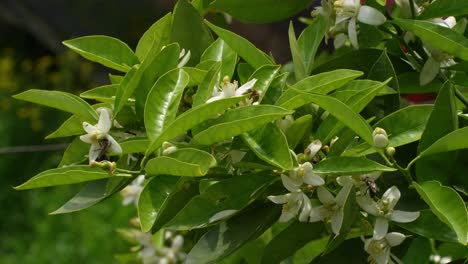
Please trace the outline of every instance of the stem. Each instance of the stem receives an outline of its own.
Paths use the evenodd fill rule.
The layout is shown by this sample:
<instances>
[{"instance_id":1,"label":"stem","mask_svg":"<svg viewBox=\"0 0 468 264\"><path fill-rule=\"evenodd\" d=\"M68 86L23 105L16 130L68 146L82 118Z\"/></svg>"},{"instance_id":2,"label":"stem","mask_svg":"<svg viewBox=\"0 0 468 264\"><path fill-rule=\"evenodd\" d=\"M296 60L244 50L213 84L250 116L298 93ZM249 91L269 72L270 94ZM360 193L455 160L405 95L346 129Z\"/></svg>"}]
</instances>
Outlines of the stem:
<instances>
[{"instance_id":1,"label":"stem","mask_svg":"<svg viewBox=\"0 0 468 264\"><path fill-rule=\"evenodd\" d=\"M466 98L465 97L455 86L454 88L456 97L468 108L468 99Z\"/></svg>"},{"instance_id":2,"label":"stem","mask_svg":"<svg viewBox=\"0 0 468 264\"><path fill-rule=\"evenodd\" d=\"M414 0L409 0L410 4L411 13L412 15L412 19L415 19L416 15Z\"/></svg>"},{"instance_id":3,"label":"stem","mask_svg":"<svg viewBox=\"0 0 468 264\"><path fill-rule=\"evenodd\" d=\"M409 170L409 167L405 168L400 167L397 162L393 157L390 156L390 161L382 150L379 150L378 152L388 165L394 168L395 168L403 174L411 187L413 180L411 174Z\"/></svg>"},{"instance_id":4,"label":"stem","mask_svg":"<svg viewBox=\"0 0 468 264\"><path fill-rule=\"evenodd\" d=\"M134 171L122 169L116 168L115 171L118 172L132 174L141 174L142 171L141 170L139 171Z\"/></svg>"}]
</instances>

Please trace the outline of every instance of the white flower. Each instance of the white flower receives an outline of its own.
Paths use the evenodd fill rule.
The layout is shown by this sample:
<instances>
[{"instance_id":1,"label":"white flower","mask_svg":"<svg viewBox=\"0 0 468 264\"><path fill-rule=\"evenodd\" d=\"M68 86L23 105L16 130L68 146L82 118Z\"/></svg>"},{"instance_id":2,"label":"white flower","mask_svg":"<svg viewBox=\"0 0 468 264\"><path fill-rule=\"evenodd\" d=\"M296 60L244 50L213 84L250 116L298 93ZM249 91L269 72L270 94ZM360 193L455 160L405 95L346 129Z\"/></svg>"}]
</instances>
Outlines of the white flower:
<instances>
[{"instance_id":1,"label":"white flower","mask_svg":"<svg viewBox=\"0 0 468 264\"><path fill-rule=\"evenodd\" d=\"M164 247L160 249L158 249L158 255L162 255L160 262L158 263L179 263L185 259L186 258L186 254L182 251L184 240L183 236L180 235L176 235L176 236L172 238L171 246L169 247Z\"/></svg>"},{"instance_id":2,"label":"white flower","mask_svg":"<svg viewBox=\"0 0 468 264\"><path fill-rule=\"evenodd\" d=\"M372 135L373 137L373 142L375 147L380 148L385 148L388 144L388 136L385 130L381 128L377 127L378 128L375 128Z\"/></svg>"},{"instance_id":3,"label":"white flower","mask_svg":"<svg viewBox=\"0 0 468 264\"><path fill-rule=\"evenodd\" d=\"M318 198L322 204L321 206L312 208L310 215L310 222L325 221L330 221L332 230L334 234L338 235L340 230L343 223L343 212L342 208L346 200L346 195L349 191L352 186L351 184L346 184L340 191L335 198L325 187L318 187L317 192Z\"/></svg>"},{"instance_id":4,"label":"white flower","mask_svg":"<svg viewBox=\"0 0 468 264\"><path fill-rule=\"evenodd\" d=\"M421 70L420 77L420 85L425 85L429 83L436 77L439 72L440 68L449 67L457 63L453 60L453 56L427 43L424 43L424 47L430 56L426 62ZM448 28L453 28L456 24L456 19L452 16L445 19L438 18L436 19L432 19L431 22L440 26Z\"/></svg>"},{"instance_id":5,"label":"white flower","mask_svg":"<svg viewBox=\"0 0 468 264\"><path fill-rule=\"evenodd\" d=\"M83 128L88 134L80 136L81 141L92 145L89 151L89 161L94 161L104 155L109 154L118 154L122 153L122 149L118 143L109 133L111 126L111 110L104 107L102 107L95 110L100 114L98 123L94 126L86 122L83 122Z\"/></svg>"},{"instance_id":6,"label":"white flower","mask_svg":"<svg viewBox=\"0 0 468 264\"><path fill-rule=\"evenodd\" d=\"M402 263L397 257L390 253L391 248L401 244L404 241L405 237L402 233L393 232L384 235L381 239L377 239L373 237L365 240L364 242L365 246L364 247L366 252L370 255L368 259L370 263L380 264L395 263Z\"/></svg>"},{"instance_id":7,"label":"white flower","mask_svg":"<svg viewBox=\"0 0 468 264\"><path fill-rule=\"evenodd\" d=\"M352 184L359 190L358 195L362 195L369 194L370 190L369 189L368 182L374 182L379 178L382 173L380 172L371 172L371 173L349 176L340 176L336 178L336 182L337 181L339 185L344 186L348 184Z\"/></svg>"},{"instance_id":8,"label":"white flower","mask_svg":"<svg viewBox=\"0 0 468 264\"><path fill-rule=\"evenodd\" d=\"M376 26L383 24L386 20L385 16L377 10L369 6L362 6L359 0L334 0L334 5L336 13L336 19L335 24L348 23L348 36L353 47L357 49L359 48L358 44L357 33L357 20L363 23ZM343 38L341 35L340 40L340 45Z\"/></svg>"},{"instance_id":9,"label":"white flower","mask_svg":"<svg viewBox=\"0 0 468 264\"><path fill-rule=\"evenodd\" d=\"M127 186L123 189L120 192L124 199L123 200L123 205L128 205L133 202L134 202L136 206L137 203L140 195L143 189L143 184L145 177L144 175L140 175L134 180L133 180L131 184Z\"/></svg>"},{"instance_id":10,"label":"white flower","mask_svg":"<svg viewBox=\"0 0 468 264\"><path fill-rule=\"evenodd\" d=\"M393 186L385 192L380 200L376 202L368 196L359 196L355 198L360 207L368 213L372 215L376 216L376 221L374 227L374 239L379 240L384 237L388 230L388 221L390 220L395 222L404 223L412 222L418 218L420 214L419 212L409 212L397 210L393 210L396 204L400 198L401 194L396 186Z\"/></svg>"},{"instance_id":11,"label":"white flower","mask_svg":"<svg viewBox=\"0 0 468 264\"><path fill-rule=\"evenodd\" d=\"M443 264L450 263L452 260L452 258L448 256L444 257L439 256L441 255L434 254L432 255L430 255L430 260L435 263L439 264Z\"/></svg>"},{"instance_id":12,"label":"white flower","mask_svg":"<svg viewBox=\"0 0 468 264\"><path fill-rule=\"evenodd\" d=\"M222 84L221 91L219 91L217 87L214 87L213 93L211 98L207 100L207 104L208 103L225 98L233 97L236 96L240 96L249 92L254 86L257 80L258 79L253 79L246 83L240 87L238 87L237 81L235 81L231 83L228 76L227 78L227 76L223 78L223 82Z\"/></svg>"}]
</instances>

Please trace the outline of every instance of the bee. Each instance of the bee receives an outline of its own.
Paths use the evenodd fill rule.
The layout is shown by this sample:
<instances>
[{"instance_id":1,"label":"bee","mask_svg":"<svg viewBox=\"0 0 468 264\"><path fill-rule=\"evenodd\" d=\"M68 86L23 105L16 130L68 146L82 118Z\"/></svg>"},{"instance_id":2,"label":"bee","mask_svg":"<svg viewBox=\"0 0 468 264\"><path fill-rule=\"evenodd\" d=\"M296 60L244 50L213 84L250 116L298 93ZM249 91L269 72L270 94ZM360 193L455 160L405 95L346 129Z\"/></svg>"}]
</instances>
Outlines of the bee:
<instances>
[{"instance_id":1,"label":"bee","mask_svg":"<svg viewBox=\"0 0 468 264\"><path fill-rule=\"evenodd\" d=\"M100 146L100 149L98 149L99 153L97 158L95 159L98 161L105 160L107 155L107 151L108 151L111 145L111 142L106 138L102 138L104 139L99 139L98 142Z\"/></svg>"},{"instance_id":2,"label":"bee","mask_svg":"<svg viewBox=\"0 0 468 264\"><path fill-rule=\"evenodd\" d=\"M245 94L250 93L250 98L252 101L252 103L257 102L258 102L260 98L260 94L257 90L253 89L248 89Z\"/></svg>"},{"instance_id":3,"label":"bee","mask_svg":"<svg viewBox=\"0 0 468 264\"><path fill-rule=\"evenodd\" d=\"M363 180L367 187L366 192L366 193L369 192L370 197L373 198L374 198L376 194L379 190L379 189L376 183L375 184L375 180L369 177L365 177Z\"/></svg>"}]
</instances>

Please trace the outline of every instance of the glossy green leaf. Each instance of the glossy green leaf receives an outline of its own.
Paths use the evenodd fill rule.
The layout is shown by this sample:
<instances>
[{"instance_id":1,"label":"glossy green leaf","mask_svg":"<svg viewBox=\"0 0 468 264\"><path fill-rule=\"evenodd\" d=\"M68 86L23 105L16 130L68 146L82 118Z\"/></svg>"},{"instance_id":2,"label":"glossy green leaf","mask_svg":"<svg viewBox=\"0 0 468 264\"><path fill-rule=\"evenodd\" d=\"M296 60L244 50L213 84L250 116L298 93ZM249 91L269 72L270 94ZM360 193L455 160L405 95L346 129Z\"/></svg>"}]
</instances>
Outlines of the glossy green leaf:
<instances>
[{"instance_id":1,"label":"glossy green leaf","mask_svg":"<svg viewBox=\"0 0 468 264\"><path fill-rule=\"evenodd\" d=\"M219 27L205 20L205 23L222 39L241 57L248 63L254 67L254 68L258 68L264 65L269 65L274 63L270 57L266 54L258 49L250 42L244 38L234 33Z\"/></svg>"},{"instance_id":2,"label":"glossy green leaf","mask_svg":"<svg viewBox=\"0 0 468 264\"><path fill-rule=\"evenodd\" d=\"M327 244L328 238L329 237L322 237L321 239L317 239L310 242L295 252L293 259L293 263L298 264L309 264L312 260L320 255L325 249Z\"/></svg>"},{"instance_id":3,"label":"glossy green leaf","mask_svg":"<svg viewBox=\"0 0 468 264\"><path fill-rule=\"evenodd\" d=\"M403 223L393 222L397 225L409 231L424 237L441 241L450 242L457 242L458 240L456 235L454 231L437 217L430 209L420 210L420 216L414 221L407 223Z\"/></svg>"},{"instance_id":4,"label":"glossy green leaf","mask_svg":"<svg viewBox=\"0 0 468 264\"><path fill-rule=\"evenodd\" d=\"M298 39L298 46L304 62L307 77L310 74L314 66L315 56L322 40L324 38L326 31L326 19L322 16L316 16L313 20L311 24L306 27Z\"/></svg>"},{"instance_id":5,"label":"glossy green leaf","mask_svg":"<svg viewBox=\"0 0 468 264\"><path fill-rule=\"evenodd\" d=\"M283 92L285 85L286 87L286 82L288 78L290 73L289 72L285 72L285 73L278 74L278 75L272 82L269 89L268 89L263 98L262 101L263 104L275 104L276 102Z\"/></svg>"},{"instance_id":6,"label":"glossy green leaf","mask_svg":"<svg viewBox=\"0 0 468 264\"><path fill-rule=\"evenodd\" d=\"M305 245L310 241L320 238L322 234L325 227L324 227L322 222L318 222L312 223L295 221L288 226L273 238L270 242L266 247L262 259L262 263L266 264L275 263L279 263L290 256L293 256L296 251L301 248Z\"/></svg>"},{"instance_id":7,"label":"glossy green leaf","mask_svg":"<svg viewBox=\"0 0 468 264\"><path fill-rule=\"evenodd\" d=\"M169 229L184 230L188 230L198 228L202 228L217 222L225 220L238 213L255 199L260 190L261 190L278 178L271 175L254 174L236 177L218 182L211 186L201 194L195 197L166 225Z\"/></svg>"},{"instance_id":8,"label":"glossy green leaf","mask_svg":"<svg viewBox=\"0 0 468 264\"><path fill-rule=\"evenodd\" d=\"M58 168L62 167L81 163L88 160L86 156L89 152L90 146L91 145L82 141L81 141L79 137L76 137L68 146L64 153L63 153L61 162L59 163Z\"/></svg>"},{"instance_id":9,"label":"glossy green leaf","mask_svg":"<svg viewBox=\"0 0 468 264\"><path fill-rule=\"evenodd\" d=\"M449 187L444 186L436 181L427 181L419 184L415 182L412 183L422 198L430 207L432 212L442 221L451 227L455 232L457 234L458 240L461 244L468 245L468 212L463 200L456 191Z\"/></svg>"},{"instance_id":10,"label":"glossy green leaf","mask_svg":"<svg viewBox=\"0 0 468 264\"><path fill-rule=\"evenodd\" d=\"M458 128L458 119L453 86L447 82L439 91L433 110L429 118L425 129L418 145L418 152L423 151L440 138L453 131ZM418 160L416 164L416 176L419 181L437 180L443 184L449 184L451 181L449 177L451 169L455 167L456 157L457 153L445 153Z\"/></svg>"},{"instance_id":11,"label":"glossy green leaf","mask_svg":"<svg viewBox=\"0 0 468 264\"><path fill-rule=\"evenodd\" d=\"M108 77L111 84L117 84L121 83L121 82L123 78L123 76L119 75L110 74L109 72Z\"/></svg>"},{"instance_id":12,"label":"glossy green leaf","mask_svg":"<svg viewBox=\"0 0 468 264\"><path fill-rule=\"evenodd\" d=\"M296 81L299 81L303 79L307 76L305 62L304 63L304 58L300 51L293 25L292 21L290 21L288 33L289 42L294 68L294 72L296 79Z\"/></svg>"},{"instance_id":13,"label":"glossy green leaf","mask_svg":"<svg viewBox=\"0 0 468 264\"><path fill-rule=\"evenodd\" d=\"M260 97L258 101L261 102L264 96L267 92L271 84L277 75L280 69L280 66L272 65L266 65L259 68L250 76L249 80L256 79L257 79L256 83L252 89L256 90L260 95Z\"/></svg>"},{"instance_id":14,"label":"glossy green leaf","mask_svg":"<svg viewBox=\"0 0 468 264\"><path fill-rule=\"evenodd\" d=\"M420 153L417 158L419 158L439 153L453 151L453 150L464 149L468 148L468 127L463 127L465 128L458 129L452 132L441 138L435 142L429 147L425 150Z\"/></svg>"},{"instance_id":15,"label":"glossy green leaf","mask_svg":"<svg viewBox=\"0 0 468 264\"><path fill-rule=\"evenodd\" d=\"M417 17L419 19L425 19L445 17L452 16L456 16L468 14L468 2L463 0L445 0L441 1L433 1L429 6L425 7L423 13Z\"/></svg>"},{"instance_id":16,"label":"glossy green leaf","mask_svg":"<svg viewBox=\"0 0 468 264\"><path fill-rule=\"evenodd\" d=\"M160 175L162 174L178 176L188 176L192 177L203 176L207 174L208 170L216 165L216 159L210 154L204 151L192 148L182 148L184 149L179 149L172 153L165 156L157 157L148 161L145 168L148 175Z\"/></svg>"},{"instance_id":17,"label":"glossy green leaf","mask_svg":"<svg viewBox=\"0 0 468 264\"><path fill-rule=\"evenodd\" d=\"M181 69L174 69L161 77L152 88L148 95L146 102L144 114L145 126L148 138L152 141L159 137L164 129L172 122L173 122L177 113L182 94L189 81L189 76Z\"/></svg>"},{"instance_id":18,"label":"glossy green leaf","mask_svg":"<svg viewBox=\"0 0 468 264\"><path fill-rule=\"evenodd\" d=\"M137 137L133 138L130 138L130 139L119 143L122 149L122 154L137 153L145 153L145 152L150 144L150 141L146 138Z\"/></svg>"},{"instance_id":19,"label":"glossy green leaf","mask_svg":"<svg viewBox=\"0 0 468 264\"><path fill-rule=\"evenodd\" d=\"M199 144L208 145L224 140L251 130L261 125L275 120L281 117L292 113L292 112L276 106L266 105L252 105L234 109L227 112L218 118L209 123L209 127L199 133L193 137L193 140Z\"/></svg>"},{"instance_id":20,"label":"glossy green leaf","mask_svg":"<svg viewBox=\"0 0 468 264\"><path fill-rule=\"evenodd\" d=\"M156 219L151 230L152 233L155 233L177 214L192 198L198 194L198 181L188 178L181 177L177 182L172 192L167 196L159 209Z\"/></svg>"},{"instance_id":21,"label":"glossy green leaf","mask_svg":"<svg viewBox=\"0 0 468 264\"><path fill-rule=\"evenodd\" d=\"M340 156L338 157L329 157L314 165L314 173L328 175L358 175L378 171L384 172L389 171L395 171L396 169L388 167L374 161L361 157L350 157Z\"/></svg>"},{"instance_id":22,"label":"glossy green leaf","mask_svg":"<svg viewBox=\"0 0 468 264\"><path fill-rule=\"evenodd\" d=\"M237 68L237 74L239 78L240 83L245 83L247 82L249 77L252 75L255 70L256 69L252 66L250 64L241 62L242 63L238 63Z\"/></svg>"},{"instance_id":23,"label":"glossy green leaf","mask_svg":"<svg viewBox=\"0 0 468 264\"><path fill-rule=\"evenodd\" d=\"M149 232L156 220L159 211L161 207L164 202L169 196L174 189L179 178L175 177L162 175L157 177L152 178L145 186L139 197L138 202L138 216L140 220L141 226L143 232Z\"/></svg>"},{"instance_id":24,"label":"glossy green leaf","mask_svg":"<svg viewBox=\"0 0 468 264\"><path fill-rule=\"evenodd\" d=\"M282 20L293 16L309 6L313 0L298 0L291 2L287 2L279 0L252 0L248 1L226 0L217 0L211 3L211 7L229 14L243 22L254 23L267 23ZM261 13L257 11L261 9Z\"/></svg>"},{"instance_id":25,"label":"glossy green leaf","mask_svg":"<svg viewBox=\"0 0 468 264\"><path fill-rule=\"evenodd\" d=\"M431 241L426 238L422 237L416 237L411 243L406 253L402 259L403 263L426 264L432 254L432 248Z\"/></svg>"},{"instance_id":26,"label":"glossy green leaf","mask_svg":"<svg viewBox=\"0 0 468 264\"><path fill-rule=\"evenodd\" d=\"M119 84L112 84L110 85L106 85L94 88L80 94L80 97L88 99L93 99L97 101L109 103L113 103L115 99L111 97L115 96L117 90L119 86Z\"/></svg>"},{"instance_id":27,"label":"glossy green leaf","mask_svg":"<svg viewBox=\"0 0 468 264\"><path fill-rule=\"evenodd\" d=\"M135 53L138 58L142 61L144 61L151 49L156 49L160 50L163 46L168 44L170 36L172 21L172 16L170 12L153 24L142 36L138 42Z\"/></svg>"},{"instance_id":28,"label":"glossy green leaf","mask_svg":"<svg viewBox=\"0 0 468 264\"><path fill-rule=\"evenodd\" d=\"M154 140L148 148L145 154L149 154L155 151L163 142L171 139L181 134L186 133L190 129L205 121L215 117L230 107L243 100L247 97L245 96L225 98L195 107L179 115L162 133L158 138Z\"/></svg>"},{"instance_id":29,"label":"glossy green leaf","mask_svg":"<svg viewBox=\"0 0 468 264\"><path fill-rule=\"evenodd\" d=\"M372 135L372 130L368 123L361 116L355 112L348 106L336 99L332 97L324 95L308 93L305 93L298 90L295 90L299 95L281 105L286 108L291 109L309 103L314 103L318 105L327 111L332 115L338 120L351 129L359 136L365 141L369 144L373 144Z\"/></svg>"},{"instance_id":30,"label":"glossy green leaf","mask_svg":"<svg viewBox=\"0 0 468 264\"><path fill-rule=\"evenodd\" d=\"M188 254L185 262L186 264L213 263L229 255L249 241L254 239L260 235L272 225L278 218L280 211L280 207L265 206L260 208L250 208L250 210L246 210L241 214L228 220L214 227L204 234Z\"/></svg>"},{"instance_id":31,"label":"glossy green leaf","mask_svg":"<svg viewBox=\"0 0 468 264\"><path fill-rule=\"evenodd\" d=\"M95 180L106 178L113 177L113 175L99 168L91 168L87 165L75 165L62 168L52 169L44 171L38 174L19 186L15 187L16 190L22 190L38 188L61 185L72 184Z\"/></svg>"},{"instance_id":32,"label":"glossy green leaf","mask_svg":"<svg viewBox=\"0 0 468 264\"><path fill-rule=\"evenodd\" d=\"M92 36L85 36L61 42L67 47L76 52L88 60L99 63L105 66L119 71L126 72L135 64L140 63L137 57L133 52L128 45L115 38L99 35Z\"/></svg>"},{"instance_id":33,"label":"glossy green leaf","mask_svg":"<svg viewBox=\"0 0 468 264\"><path fill-rule=\"evenodd\" d=\"M98 116L95 110L87 103L82 99L75 95L59 91L50 91L42 90L32 89L13 96L13 98L38 104L54 108L77 115L87 121L97 121Z\"/></svg>"},{"instance_id":34,"label":"glossy green leaf","mask_svg":"<svg viewBox=\"0 0 468 264\"><path fill-rule=\"evenodd\" d=\"M333 71L327 72L311 76L300 81L295 84L285 91L279 99L277 100L276 105L282 106L287 104L291 107L296 108L295 106L299 107L300 105L295 104L295 101L301 102L298 98L302 95L294 90L298 90L308 92L323 94L326 94L344 85L352 80L362 76L362 72L351 70L335 70Z\"/></svg>"},{"instance_id":35,"label":"glossy green leaf","mask_svg":"<svg viewBox=\"0 0 468 264\"><path fill-rule=\"evenodd\" d=\"M218 87L221 81L220 71L221 67L221 63L217 62L212 65L199 86L196 93L193 98L193 102L192 107L195 107L203 104L212 96L213 90L214 87Z\"/></svg>"},{"instance_id":36,"label":"glossy green leaf","mask_svg":"<svg viewBox=\"0 0 468 264\"><path fill-rule=\"evenodd\" d=\"M402 19L394 19L392 22L406 30L413 32L414 34L434 47L458 57L464 60L468 60L468 40L462 35L448 28L443 27L432 23L427 21L410 20Z\"/></svg>"},{"instance_id":37,"label":"glossy green leaf","mask_svg":"<svg viewBox=\"0 0 468 264\"><path fill-rule=\"evenodd\" d=\"M213 41L213 39L208 29L203 22L202 18L196 9L190 4L188 0L179 0L174 8L173 17L171 37L171 41L176 42L185 50L190 50L191 54L191 58L190 61L198 63L202 54L205 50Z\"/></svg>"},{"instance_id":38,"label":"glossy green leaf","mask_svg":"<svg viewBox=\"0 0 468 264\"><path fill-rule=\"evenodd\" d=\"M288 143L284 134L275 124L268 123L265 125L257 128L251 131L242 134L243 139L254 153L262 160L276 167L286 170L292 169L293 164L289 149Z\"/></svg>"},{"instance_id":39,"label":"glossy green leaf","mask_svg":"<svg viewBox=\"0 0 468 264\"><path fill-rule=\"evenodd\" d=\"M126 186L131 179L120 177L115 177L113 178L103 179L87 182L85 186L72 198L59 208L49 214L62 214L74 212L86 209L98 203L111 196L121 189Z\"/></svg>"},{"instance_id":40,"label":"glossy green leaf","mask_svg":"<svg viewBox=\"0 0 468 264\"><path fill-rule=\"evenodd\" d=\"M427 93L438 92L443 84L439 79L435 79L428 84L423 86L420 85L419 78L420 72L411 71L398 75L398 80L401 94Z\"/></svg>"},{"instance_id":41,"label":"glossy green leaf","mask_svg":"<svg viewBox=\"0 0 468 264\"><path fill-rule=\"evenodd\" d=\"M72 116L63 122L62 125L53 132L45 137L47 139L66 137L83 134L85 133L83 127L81 118L75 115L72 115Z\"/></svg>"},{"instance_id":42,"label":"glossy green leaf","mask_svg":"<svg viewBox=\"0 0 468 264\"><path fill-rule=\"evenodd\" d=\"M189 87L198 86L201 84L207 73L207 71L192 67L185 67L181 68L189 75L189 82L187 86Z\"/></svg>"},{"instance_id":43,"label":"glossy green leaf","mask_svg":"<svg viewBox=\"0 0 468 264\"><path fill-rule=\"evenodd\" d=\"M209 46L201 56L201 61L211 60L221 62L221 68L220 72L222 77L227 76L231 78L234 72L235 67L237 62L237 55L235 51L231 48L226 43L223 39L219 38Z\"/></svg>"},{"instance_id":44,"label":"glossy green leaf","mask_svg":"<svg viewBox=\"0 0 468 264\"><path fill-rule=\"evenodd\" d=\"M294 121L291 126L287 129L285 134L287 139L288 144L290 149L295 149L295 148L304 137L306 134L308 137L308 133L312 126L313 119L312 115L304 115Z\"/></svg>"}]
</instances>

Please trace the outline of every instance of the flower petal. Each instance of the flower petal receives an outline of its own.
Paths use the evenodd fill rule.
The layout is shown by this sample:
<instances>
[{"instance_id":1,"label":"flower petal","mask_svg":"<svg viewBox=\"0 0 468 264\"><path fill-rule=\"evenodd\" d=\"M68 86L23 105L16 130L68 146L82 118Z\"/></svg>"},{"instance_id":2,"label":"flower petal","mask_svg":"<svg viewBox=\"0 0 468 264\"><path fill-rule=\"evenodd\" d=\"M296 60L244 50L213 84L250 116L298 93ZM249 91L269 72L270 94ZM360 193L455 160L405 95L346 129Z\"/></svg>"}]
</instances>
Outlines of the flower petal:
<instances>
[{"instance_id":1,"label":"flower petal","mask_svg":"<svg viewBox=\"0 0 468 264\"><path fill-rule=\"evenodd\" d=\"M267 198L271 201L276 204L283 204L287 203L290 198L291 194L289 192L288 194L276 196L268 196Z\"/></svg>"},{"instance_id":2,"label":"flower petal","mask_svg":"<svg viewBox=\"0 0 468 264\"><path fill-rule=\"evenodd\" d=\"M348 37L347 35L343 33L340 33L335 36L333 43L335 49L339 49L340 48L345 44Z\"/></svg>"},{"instance_id":3,"label":"flower petal","mask_svg":"<svg viewBox=\"0 0 468 264\"><path fill-rule=\"evenodd\" d=\"M317 222L322 220L323 218L320 213L320 208L322 208L322 206L318 206L320 207L315 207L311 208L309 218L309 222Z\"/></svg>"},{"instance_id":4,"label":"flower petal","mask_svg":"<svg viewBox=\"0 0 468 264\"><path fill-rule=\"evenodd\" d=\"M83 129L87 132L85 133L92 134L97 130L97 127L92 125L87 122L83 122L82 127L83 125Z\"/></svg>"},{"instance_id":5,"label":"flower petal","mask_svg":"<svg viewBox=\"0 0 468 264\"><path fill-rule=\"evenodd\" d=\"M359 12L357 18L360 22L371 25L377 26L383 24L386 20L385 16L380 12L376 9L369 6L362 6L359 10Z\"/></svg>"},{"instance_id":6,"label":"flower petal","mask_svg":"<svg viewBox=\"0 0 468 264\"><path fill-rule=\"evenodd\" d=\"M300 214L298 219L302 222L306 222L307 221L310 214L312 208L310 200L304 193L303 196L303 206Z\"/></svg>"},{"instance_id":7,"label":"flower petal","mask_svg":"<svg viewBox=\"0 0 468 264\"><path fill-rule=\"evenodd\" d=\"M356 22L355 18L353 18L349 21L348 28L348 33L349 39L352 45L355 49L359 49L357 34L356 26Z\"/></svg>"},{"instance_id":8,"label":"flower petal","mask_svg":"<svg viewBox=\"0 0 468 264\"><path fill-rule=\"evenodd\" d=\"M431 82L437 75L439 71L440 67L440 62L431 57L425 62L425 63L421 71L420 76L420 85L423 86Z\"/></svg>"},{"instance_id":9,"label":"flower petal","mask_svg":"<svg viewBox=\"0 0 468 264\"><path fill-rule=\"evenodd\" d=\"M332 203L336 200L335 199L331 193L324 187L318 187L317 192L318 197L320 201L323 204L327 204Z\"/></svg>"},{"instance_id":10,"label":"flower petal","mask_svg":"<svg viewBox=\"0 0 468 264\"><path fill-rule=\"evenodd\" d=\"M349 184L354 184L355 182L352 176L340 176L336 178L337 183L342 186Z\"/></svg>"},{"instance_id":11,"label":"flower petal","mask_svg":"<svg viewBox=\"0 0 468 264\"><path fill-rule=\"evenodd\" d=\"M111 120L111 110L105 107L101 107L97 109L97 112L100 113L98 124L96 126L101 132L106 133L109 131L112 125Z\"/></svg>"},{"instance_id":12,"label":"flower petal","mask_svg":"<svg viewBox=\"0 0 468 264\"><path fill-rule=\"evenodd\" d=\"M122 153L122 149L118 142L111 136L109 135L107 135L107 138L109 142L109 146L108 151L110 154L120 154Z\"/></svg>"},{"instance_id":13,"label":"flower petal","mask_svg":"<svg viewBox=\"0 0 468 264\"><path fill-rule=\"evenodd\" d=\"M257 80L257 79L254 78L243 85L236 90L235 93L236 96L240 96L248 92L249 92L249 90L253 88Z\"/></svg>"},{"instance_id":14,"label":"flower petal","mask_svg":"<svg viewBox=\"0 0 468 264\"><path fill-rule=\"evenodd\" d=\"M89 161L94 161L98 158L100 153L101 147L99 143L93 143L90 148L88 156L89 156Z\"/></svg>"},{"instance_id":15,"label":"flower petal","mask_svg":"<svg viewBox=\"0 0 468 264\"><path fill-rule=\"evenodd\" d=\"M376 240L379 240L384 238L388 231L388 220L382 217L377 217L375 223L373 234L373 238Z\"/></svg>"},{"instance_id":16,"label":"flower petal","mask_svg":"<svg viewBox=\"0 0 468 264\"><path fill-rule=\"evenodd\" d=\"M401 244L404 240L406 238L405 235L402 234L397 232L391 232L386 235L385 238L390 246L393 247Z\"/></svg>"},{"instance_id":17,"label":"flower petal","mask_svg":"<svg viewBox=\"0 0 468 264\"><path fill-rule=\"evenodd\" d=\"M395 222L403 223L407 223L411 222L415 220L419 217L420 213L421 212L411 212L396 210L395 209L391 215L391 220Z\"/></svg>"},{"instance_id":18,"label":"flower petal","mask_svg":"<svg viewBox=\"0 0 468 264\"><path fill-rule=\"evenodd\" d=\"M331 218L331 227L334 234L339 235L339 232L341 228L343 221L343 210L339 209L333 214L333 215Z\"/></svg>"},{"instance_id":19,"label":"flower petal","mask_svg":"<svg viewBox=\"0 0 468 264\"><path fill-rule=\"evenodd\" d=\"M319 139L315 139L317 140L312 141L307 147L305 151L306 155L311 156L309 157L314 157L321 149L322 148L322 144L320 140Z\"/></svg>"},{"instance_id":20,"label":"flower petal","mask_svg":"<svg viewBox=\"0 0 468 264\"><path fill-rule=\"evenodd\" d=\"M353 184L346 184L339 192L336 197L335 200L338 205L343 206L345 203L351 188L353 187Z\"/></svg>"},{"instance_id":21,"label":"flower petal","mask_svg":"<svg viewBox=\"0 0 468 264\"><path fill-rule=\"evenodd\" d=\"M372 215L377 216L379 215L378 205L377 204L373 199L368 196L357 196L356 199L356 201L361 208L368 213Z\"/></svg>"},{"instance_id":22,"label":"flower petal","mask_svg":"<svg viewBox=\"0 0 468 264\"><path fill-rule=\"evenodd\" d=\"M390 188L383 194L382 199L387 201L388 203L388 207L389 209L393 209L400 198L401 196L401 194L399 190L396 186L393 186Z\"/></svg>"},{"instance_id":23,"label":"flower petal","mask_svg":"<svg viewBox=\"0 0 468 264\"><path fill-rule=\"evenodd\" d=\"M281 177L283 185L288 191L292 192L296 192L300 191L300 187L301 183L298 183L294 181L289 177L285 175L282 174Z\"/></svg>"},{"instance_id":24,"label":"flower petal","mask_svg":"<svg viewBox=\"0 0 468 264\"><path fill-rule=\"evenodd\" d=\"M91 144L95 143L96 141L95 137L91 134L87 134L80 136L80 140L81 140L86 143Z\"/></svg>"},{"instance_id":25,"label":"flower petal","mask_svg":"<svg viewBox=\"0 0 468 264\"><path fill-rule=\"evenodd\" d=\"M313 186L320 186L325 184L325 182L323 178L316 174L312 173L309 173L304 175L304 183L309 184Z\"/></svg>"},{"instance_id":26,"label":"flower petal","mask_svg":"<svg viewBox=\"0 0 468 264\"><path fill-rule=\"evenodd\" d=\"M218 100L222 99L226 97L224 93L225 92L221 92L216 96L212 97L207 100L206 103L208 103Z\"/></svg>"}]
</instances>

